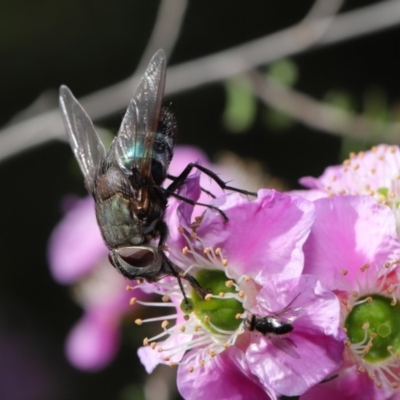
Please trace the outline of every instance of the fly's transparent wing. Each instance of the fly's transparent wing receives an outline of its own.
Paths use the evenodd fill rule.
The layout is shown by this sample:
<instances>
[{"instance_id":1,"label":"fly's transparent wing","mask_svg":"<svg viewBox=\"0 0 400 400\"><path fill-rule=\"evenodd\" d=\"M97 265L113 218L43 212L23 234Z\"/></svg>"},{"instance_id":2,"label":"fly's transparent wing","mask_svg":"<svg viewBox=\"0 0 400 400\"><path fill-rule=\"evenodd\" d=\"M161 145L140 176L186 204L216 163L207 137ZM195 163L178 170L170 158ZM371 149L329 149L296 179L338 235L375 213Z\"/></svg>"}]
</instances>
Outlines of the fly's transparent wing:
<instances>
[{"instance_id":1,"label":"fly's transparent wing","mask_svg":"<svg viewBox=\"0 0 400 400\"><path fill-rule=\"evenodd\" d=\"M107 156L107 163L111 164L116 163L126 174L131 174L132 168L136 168L140 173L142 178L149 178L151 173L152 154L154 141L160 118L165 85L166 61L164 50L158 50L151 60L137 88L124 117L119 131L111 146Z\"/></svg>"},{"instance_id":2,"label":"fly's transparent wing","mask_svg":"<svg viewBox=\"0 0 400 400\"><path fill-rule=\"evenodd\" d=\"M274 317L280 321L287 323L291 323L295 321L298 318L305 312L305 308L301 307L297 307L295 308L286 308L280 312L272 315Z\"/></svg>"},{"instance_id":3,"label":"fly's transparent wing","mask_svg":"<svg viewBox=\"0 0 400 400\"><path fill-rule=\"evenodd\" d=\"M93 193L96 174L101 164L105 157L105 149L97 133L94 128L93 123L80 104L66 86L61 86L59 99L64 123L70 144L84 176L85 181L85 185L89 193Z\"/></svg>"},{"instance_id":4,"label":"fly's transparent wing","mask_svg":"<svg viewBox=\"0 0 400 400\"><path fill-rule=\"evenodd\" d=\"M268 336L268 337L274 346L275 346L287 354L294 358L299 359L300 355L296 352L295 348L297 347L293 341L286 337L280 337L272 334Z\"/></svg>"}]
</instances>

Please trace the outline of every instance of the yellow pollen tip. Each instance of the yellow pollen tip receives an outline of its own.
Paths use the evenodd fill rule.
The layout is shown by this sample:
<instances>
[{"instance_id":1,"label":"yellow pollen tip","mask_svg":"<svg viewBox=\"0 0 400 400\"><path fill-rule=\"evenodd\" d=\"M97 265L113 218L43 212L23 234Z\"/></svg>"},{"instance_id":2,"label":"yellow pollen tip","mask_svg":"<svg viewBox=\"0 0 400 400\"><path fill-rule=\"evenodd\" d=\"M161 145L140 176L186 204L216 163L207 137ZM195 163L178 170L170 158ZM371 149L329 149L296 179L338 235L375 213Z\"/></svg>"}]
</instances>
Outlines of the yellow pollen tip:
<instances>
[{"instance_id":1,"label":"yellow pollen tip","mask_svg":"<svg viewBox=\"0 0 400 400\"><path fill-rule=\"evenodd\" d=\"M242 318L242 315L239 313L238 312L235 316L235 320L236 319L238 320Z\"/></svg>"},{"instance_id":2,"label":"yellow pollen tip","mask_svg":"<svg viewBox=\"0 0 400 400\"><path fill-rule=\"evenodd\" d=\"M221 248L218 248L215 250L215 254L219 256L221 253Z\"/></svg>"},{"instance_id":3,"label":"yellow pollen tip","mask_svg":"<svg viewBox=\"0 0 400 400\"><path fill-rule=\"evenodd\" d=\"M241 299L242 298L245 296L245 293L242 289L241 291L239 291L238 295Z\"/></svg>"},{"instance_id":4,"label":"yellow pollen tip","mask_svg":"<svg viewBox=\"0 0 400 400\"><path fill-rule=\"evenodd\" d=\"M182 253L185 255L188 254L189 250L187 246L186 246L182 249Z\"/></svg>"},{"instance_id":5,"label":"yellow pollen tip","mask_svg":"<svg viewBox=\"0 0 400 400\"><path fill-rule=\"evenodd\" d=\"M147 337L143 339L143 345L146 346L149 344L149 340Z\"/></svg>"},{"instance_id":6,"label":"yellow pollen tip","mask_svg":"<svg viewBox=\"0 0 400 400\"><path fill-rule=\"evenodd\" d=\"M228 264L228 260L227 259L223 259L221 262L224 267L226 267Z\"/></svg>"},{"instance_id":7,"label":"yellow pollen tip","mask_svg":"<svg viewBox=\"0 0 400 400\"><path fill-rule=\"evenodd\" d=\"M198 235L196 234L198 233L192 232L191 231L190 236L195 239L196 239Z\"/></svg>"},{"instance_id":8,"label":"yellow pollen tip","mask_svg":"<svg viewBox=\"0 0 400 400\"><path fill-rule=\"evenodd\" d=\"M186 315L183 316L184 320L187 321L190 319L190 316L186 314Z\"/></svg>"},{"instance_id":9,"label":"yellow pollen tip","mask_svg":"<svg viewBox=\"0 0 400 400\"><path fill-rule=\"evenodd\" d=\"M203 252L206 254L210 253L211 252L211 248L209 247L205 247L207 248L204 248Z\"/></svg>"},{"instance_id":10,"label":"yellow pollen tip","mask_svg":"<svg viewBox=\"0 0 400 400\"><path fill-rule=\"evenodd\" d=\"M205 323L209 323L210 322L210 318L207 314L206 317L205 315L203 320Z\"/></svg>"},{"instance_id":11,"label":"yellow pollen tip","mask_svg":"<svg viewBox=\"0 0 400 400\"><path fill-rule=\"evenodd\" d=\"M219 295L221 297L225 297L225 293L224 292L220 292Z\"/></svg>"},{"instance_id":12,"label":"yellow pollen tip","mask_svg":"<svg viewBox=\"0 0 400 400\"><path fill-rule=\"evenodd\" d=\"M392 305L390 306L395 306L397 303L397 299L393 299L390 304Z\"/></svg>"},{"instance_id":13,"label":"yellow pollen tip","mask_svg":"<svg viewBox=\"0 0 400 400\"><path fill-rule=\"evenodd\" d=\"M380 382L376 382L377 389L378 387L380 389L382 387L382 383Z\"/></svg>"},{"instance_id":14,"label":"yellow pollen tip","mask_svg":"<svg viewBox=\"0 0 400 400\"><path fill-rule=\"evenodd\" d=\"M251 277L250 279L250 276L246 275L244 278L244 280L246 283L250 281Z\"/></svg>"},{"instance_id":15,"label":"yellow pollen tip","mask_svg":"<svg viewBox=\"0 0 400 400\"><path fill-rule=\"evenodd\" d=\"M365 372L365 368L362 366L360 366L357 371L360 373L364 373Z\"/></svg>"},{"instance_id":16,"label":"yellow pollen tip","mask_svg":"<svg viewBox=\"0 0 400 400\"><path fill-rule=\"evenodd\" d=\"M201 325L197 325L197 327L196 325L194 329L195 331L196 332L197 332L201 330L202 329Z\"/></svg>"},{"instance_id":17,"label":"yellow pollen tip","mask_svg":"<svg viewBox=\"0 0 400 400\"><path fill-rule=\"evenodd\" d=\"M161 326L164 330L169 324L170 323L166 320L164 320L161 325Z\"/></svg>"},{"instance_id":18,"label":"yellow pollen tip","mask_svg":"<svg viewBox=\"0 0 400 400\"><path fill-rule=\"evenodd\" d=\"M161 347L157 349L157 350L160 354L163 350Z\"/></svg>"},{"instance_id":19,"label":"yellow pollen tip","mask_svg":"<svg viewBox=\"0 0 400 400\"><path fill-rule=\"evenodd\" d=\"M225 285L228 287L232 287L234 283L233 280L229 280L225 282Z\"/></svg>"},{"instance_id":20,"label":"yellow pollen tip","mask_svg":"<svg viewBox=\"0 0 400 400\"><path fill-rule=\"evenodd\" d=\"M131 298L129 302L130 305L132 306L136 304L137 299L135 298Z\"/></svg>"},{"instance_id":21,"label":"yellow pollen tip","mask_svg":"<svg viewBox=\"0 0 400 400\"><path fill-rule=\"evenodd\" d=\"M366 263L368 264L366 264L360 268L361 272L365 272L366 270L370 268L370 264Z\"/></svg>"},{"instance_id":22,"label":"yellow pollen tip","mask_svg":"<svg viewBox=\"0 0 400 400\"><path fill-rule=\"evenodd\" d=\"M143 322L143 320L141 319L136 319L135 321L135 325L136 324L140 326Z\"/></svg>"},{"instance_id":23,"label":"yellow pollen tip","mask_svg":"<svg viewBox=\"0 0 400 400\"><path fill-rule=\"evenodd\" d=\"M209 353L210 356L213 357L217 354L216 353L215 350L210 350Z\"/></svg>"},{"instance_id":24,"label":"yellow pollen tip","mask_svg":"<svg viewBox=\"0 0 400 400\"><path fill-rule=\"evenodd\" d=\"M126 291L132 291L133 289L133 287L129 285L126 286Z\"/></svg>"},{"instance_id":25,"label":"yellow pollen tip","mask_svg":"<svg viewBox=\"0 0 400 400\"><path fill-rule=\"evenodd\" d=\"M352 293L352 297L355 298L359 297L359 295L357 291L355 291Z\"/></svg>"},{"instance_id":26,"label":"yellow pollen tip","mask_svg":"<svg viewBox=\"0 0 400 400\"><path fill-rule=\"evenodd\" d=\"M365 330L369 328L369 324L370 323L367 322L363 323L362 328L363 329Z\"/></svg>"},{"instance_id":27,"label":"yellow pollen tip","mask_svg":"<svg viewBox=\"0 0 400 400\"><path fill-rule=\"evenodd\" d=\"M182 325L178 328L182 333L186 331L186 329L184 325Z\"/></svg>"},{"instance_id":28,"label":"yellow pollen tip","mask_svg":"<svg viewBox=\"0 0 400 400\"><path fill-rule=\"evenodd\" d=\"M180 227L179 225L178 230L180 233L184 233L184 229L181 225Z\"/></svg>"},{"instance_id":29,"label":"yellow pollen tip","mask_svg":"<svg viewBox=\"0 0 400 400\"><path fill-rule=\"evenodd\" d=\"M200 360L199 364L200 366L204 366L205 364L205 360Z\"/></svg>"},{"instance_id":30,"label":"yellow pollen tip","mask_svg":"<svg viewBox=\"0 0 400 400\"><path fill-rule=\"evenodd\" d=\"M189 373L192 373L194 371L194 367L190 366L188 369Z\"/></svg>"},{"instance_id":31,"label":"yellow pollen tip","mask_svg":"<svg viewBox=\"0 0 400 400\"><path fill-rule=\"evenodd\" d=\"M398 383L396 382L391 382L391 384L392 388L397 389L398 387Z\"/></svg>"},{"instance_id":32,"label":"yellow pollen tip","mask_svg":"<svg viewBox=\"0 0 400 400\"><path fill-rule=\"evenodd\" d=\"M176 366L176 363L175 362L171 362L170 361L169 366L172 367Z\"/></svg>"},{"instance_id":33,"label":"yellow pollen tip","mask_svg":"<svg viewBox=\"0 0 400 400\"><path fill-rule=\"evenodd\" d=\"M154 342L153 341L150 345L150 347L154 350L156 347L156 343Z\"/></svg>"},{"instance_id":34,"label":"yellow pollen tip","mask_svg":"<svg viewBox=\"0 0 400 400\"><path fill-rule=\"evenodd\" d=\"M344 269L343 268L341 272L343 276L346 276L348 274L348 270Z\"/></svg>"},{"instance_id":35,"label":"yellow pollen tip","mask_svg":"<svg viewBox=\"0 0 400 400\"><path fill-rule=\"evenodd\" d=\"M228 343L226 343L222 346L226 349L228 349L230 346L230 344Z\"/></svg>"},{"instance_id":36,"label":"yellow pollen tip","mask_svg":"<svg viewBox=\"0 0 400 400\"><path fill-rule=\"evenodd\" d=\"M373 299L371 296L368 296L366 299L367 302L370 303L374 300Z\"/></svg>"},{"instance_id":37,"label":"yellow pollen tip","mask_svg":"<svg viewBox=\"0 0 400 400\"><path fill-rule=\"evenodd\" d=\"M170 361L170 358L166 356L165 357L164 355L163 360L167 362Z\"/></svg>"},{"instance_id":38,"label":"yellow pollen tip","mask_svg":"<svg viewBox=\"0 0 400 400\"><path fill-rule=\"evenodd\" d=\"M162 301L165 302L169 302L170 301L170 297L167 295L165 295L162 297Z\"/></svg>"},{"instance_id":39,"label":"yellow pollen tip","mask_svg":"<svg viewBox=\"0 0 400 400\"><path fill-rule=\"evenodd\" d=\"M208 301L212 299L212 294L208 293L210 294L207 294L204 298L204 300Z\"/></svg>"},{"instance_id":40,"label":"yellow pollen tip","mask_svg":"<svg viewBox=\"0 0 400 400\"><path fill-rule=\"evenodd\" d=\"M137 279L137 284L139 285L143 284L144 280L142 279Z\"/></svg>"}]
</instances>

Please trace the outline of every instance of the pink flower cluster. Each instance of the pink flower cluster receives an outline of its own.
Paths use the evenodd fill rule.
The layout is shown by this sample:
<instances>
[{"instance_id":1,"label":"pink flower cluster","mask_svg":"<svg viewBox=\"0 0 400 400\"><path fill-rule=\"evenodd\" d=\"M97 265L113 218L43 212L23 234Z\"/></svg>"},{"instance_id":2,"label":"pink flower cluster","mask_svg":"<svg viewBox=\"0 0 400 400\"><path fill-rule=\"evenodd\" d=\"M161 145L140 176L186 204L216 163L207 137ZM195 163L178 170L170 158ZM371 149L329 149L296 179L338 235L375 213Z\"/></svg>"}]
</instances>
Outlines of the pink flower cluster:
<instances>
[{"instance_id":1,"label":"pink flower cluster","mask_svg":"<svg viewBox=\"0 0 400 400\"><path fill-rule=\"evenodd\" d=\"M143 306L141 313L146 316L146 307L169 307L176 311L156 318L142 318L138 324L162 321L159 335L145 339L138 356L149 373L160 363L178 366L178 388L184 399L276 399L280 396L298 396L302 399L400 399L400 289L399 279L400 245L397 214L400 203L397 190L400 173L400 152L398 148L381 145L369 152L352 156L342 167L331 167L318 179L306 177L302 180L311 190L285 194L263 188L254 200L235 193L221 194L210 202L228 217L227 223L214 209L200 209L178 200L170 201L166 218L170 231L167 243L169 259L196 279L202 287L208 289L208 295L202 298L183 277L182 282L188 301L184 297L175 278L168 277L155 284L139 283L134 287L135 303ZM200 183L200 174L196 171L187 180L180 194L195 201L203 195L204 180ZM160 296L163 302L151 304L135 291L141 288ZM64 268L54 261L58 251L54 251L52 264L55 276L66 276ZM104 321L106 312L118 316L113 319L114 326L122 313L127 312L123 305L116 314L111 308L100 313ZM84 262L83 255L77 255L76 263ZM86 319L95 317L88 307Z\"/></svg>"}]
</instances>

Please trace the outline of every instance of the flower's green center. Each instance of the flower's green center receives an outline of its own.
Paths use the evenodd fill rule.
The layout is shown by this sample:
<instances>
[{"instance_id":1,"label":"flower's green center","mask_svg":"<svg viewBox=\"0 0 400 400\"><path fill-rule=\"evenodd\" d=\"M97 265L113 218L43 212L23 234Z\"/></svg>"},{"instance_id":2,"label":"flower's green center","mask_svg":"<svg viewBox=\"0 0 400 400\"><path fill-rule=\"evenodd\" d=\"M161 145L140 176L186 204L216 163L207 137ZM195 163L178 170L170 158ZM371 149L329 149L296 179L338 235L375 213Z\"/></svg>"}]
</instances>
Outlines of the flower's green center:
<instances>
[{"instance_id":1,"label":"flower's green center","mask_svg":"<svg viewBox=\"0 0 400 400\"><path fill-rule=\"evenodd\" d=\"M377 189L377 193L385 197L386 199L389 195L389 189L385 187L382 187Z\"/></svg>"},{"instance_id":2,"label":"flower's green center","mask_svg":"<svg viewBox=\"0 0 400 400\"><path fill-rule=\"evenodd\" d=\"M363 349L363 359L369 362L377 362L385 360L395 353L400 352L400 304L396 302L394 305L392 298L374 294L360 298L361 304L355 305L348 315L345 321L345 325L350 343Z\"/></svg>"},{"instance_id":3,"label":"flower's green center","mask_svg":"<svg viewBox=\"0 0 400 400\"><path fill-rule=\"evenodd\" d=\"M203 326L213 333L219 333L212 327L225 331L234 331L239 327L242 321L238 316L244 312L243 304L238 299L237 291L234 285L227 285L228 280L224 272L220 270L213 270L203 269L196 275L196 279L203 289L207 289L212 296L207 296L207 300L202 298L193 290L190 301L194 313L201 322Z\"/></svg>"}]
</instances>

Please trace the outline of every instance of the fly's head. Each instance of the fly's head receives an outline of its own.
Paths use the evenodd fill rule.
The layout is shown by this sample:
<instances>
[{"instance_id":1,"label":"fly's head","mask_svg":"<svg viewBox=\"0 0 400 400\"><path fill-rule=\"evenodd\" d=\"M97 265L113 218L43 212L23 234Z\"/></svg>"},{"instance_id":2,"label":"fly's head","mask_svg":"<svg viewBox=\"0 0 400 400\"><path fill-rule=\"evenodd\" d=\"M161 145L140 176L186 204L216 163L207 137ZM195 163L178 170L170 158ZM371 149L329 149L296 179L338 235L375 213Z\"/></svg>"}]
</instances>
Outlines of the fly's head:
<instances>
[{"instance_id":1,"label":"fly's head","mask_svg":"<svg viewBox=\"0 0 400 400\"><path fill-rule=\"evenodd\" d=\"M161 272L163 264L163 256L162 252L159 248L147 245L140 246L131 246L112 249L109 254L109 262L127 278L132 280L137 279L144 279L150 282L155 282L160 278L162 274Z\"/></svg>"}]
</instances>

